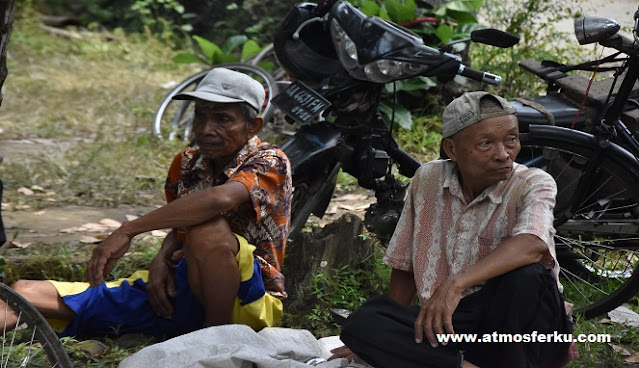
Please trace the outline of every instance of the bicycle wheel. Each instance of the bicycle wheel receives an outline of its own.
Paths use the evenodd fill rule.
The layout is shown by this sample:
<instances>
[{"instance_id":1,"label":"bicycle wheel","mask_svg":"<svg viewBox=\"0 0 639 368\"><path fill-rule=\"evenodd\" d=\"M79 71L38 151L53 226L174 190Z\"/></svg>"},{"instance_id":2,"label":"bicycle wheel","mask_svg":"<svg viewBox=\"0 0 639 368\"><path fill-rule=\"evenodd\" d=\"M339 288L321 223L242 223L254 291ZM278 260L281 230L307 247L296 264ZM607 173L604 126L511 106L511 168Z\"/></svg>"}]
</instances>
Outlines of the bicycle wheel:
<instances>
[{"instance_id":1,"label":"bicycle wheel","mask_svg":"<svg viewBox=\"0 0 639 368\"><path fill-rule=\"evenodd\" d=\"M5 322L2 326L3 330L0 343L2 349L0 367L46 367L69 368L73 366L71 361L60 341L49 324L33 305L5 284L0 283L0 316L7 316L10 308L19 316L15 325L9 327ZM6 322L6 318L1 319Z\"/></svg>"},{"instance_id":2,"label":"bicycle wheel","mask_svg":"<svg viewBox=\"0 0 639 368\"><path fill-rule=\"evenodd\" d=\"M166 139L170 140L179 139L184 141L188 141L192 138L191 134L194 104L192 100L173 100L174 96L180 93L194 90L203 77L212 69L208 69L198 73L186 79L176 87L165 97L157 111L154 120L152 132L154 136L160 139ZM270 122L275 108L271 103L271 98L279 92L279 88L274 78L265 70L259 66L242 63L217 64L214 68L221 67L245 73L263 84L266 94L266 102L261 111L261 115L264 119L266 125Z\"/></svg>"},{"instance_id":3,"label":"bicycle wheel","mask_svg":"<svg viewBox=\"0 0 639 368\"><path fill-rule=\"evenodd\" d=\"M639 175L636 170L631 170L633 157L621 154L618 146L606 151L597 163L595 155L596 140L585 133L575 133L576 141L556 133L562 133L561 128L551 127L551 134L540 136L522 134L522 149L517 161L527 165L541 168L554 177L558 188L555 211L555 241L560 268L560 280L564 287L564 298L575 305L575 312L587 318L592 318L610 311L629 299L639 291L639 206ZM594 175L588 175L591 165ZM585 188L583 195L575 195Z\"/></svg>"}]
</instances>

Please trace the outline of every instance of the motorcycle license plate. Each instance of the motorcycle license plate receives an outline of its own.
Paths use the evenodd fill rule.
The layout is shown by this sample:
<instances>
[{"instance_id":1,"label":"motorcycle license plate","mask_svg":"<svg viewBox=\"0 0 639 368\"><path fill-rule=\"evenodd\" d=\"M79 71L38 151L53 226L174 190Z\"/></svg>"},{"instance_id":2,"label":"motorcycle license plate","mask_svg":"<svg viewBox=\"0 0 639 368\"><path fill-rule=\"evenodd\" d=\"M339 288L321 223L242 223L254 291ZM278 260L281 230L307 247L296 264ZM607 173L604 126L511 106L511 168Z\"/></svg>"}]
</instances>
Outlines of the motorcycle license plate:
<instances>
[{"instance_id":1,"label":"motorcycle license plate","mask_svg":"<svg viewBox=\"0 0 639 368\"><path fill-rule=\"evenodd\" d=\"M283 91L272 98L272 103L296 121L303 125L309 124L327 108L331 103L318 93L299 81L294 81Z\"/></svg>"}]
</instances>

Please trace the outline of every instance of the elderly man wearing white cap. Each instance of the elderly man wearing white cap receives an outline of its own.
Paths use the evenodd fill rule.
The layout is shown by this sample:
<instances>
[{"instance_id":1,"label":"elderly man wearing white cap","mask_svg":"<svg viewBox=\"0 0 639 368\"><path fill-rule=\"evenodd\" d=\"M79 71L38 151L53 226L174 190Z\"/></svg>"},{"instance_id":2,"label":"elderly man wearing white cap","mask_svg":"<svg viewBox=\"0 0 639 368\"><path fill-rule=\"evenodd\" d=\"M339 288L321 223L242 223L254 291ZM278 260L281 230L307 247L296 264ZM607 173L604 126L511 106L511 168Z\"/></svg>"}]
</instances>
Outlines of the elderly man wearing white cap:
<instances>
[{"instance_id":1,"label":"elderly man wearing white cap","mask_svg":"<svg viewBox=\"0 0 639 368\"><path fill-rule=\"evenodd\" d=\"M30 301L48 318L58 319L54 325L61 336L109 335L139 332L158 337L171 337L209 326L233 323L245 324L257 329L278 324L282 311L282 299L286 297L283 276L280 272L288 232L292 188L290 164L285 154L277 147L260 141L256 135L264 123L258 115L265 99L265 92L261 84L245 74L222 68L215 68L201 80L195 91L177 95L175 99L192 99L195 103L193 127L196 145L180 152L172 162L165 185L167 204L141 217L123 224L94 249L85 274L86 283L21 280L12 286ZM138 271L128 278L107 282L102 281L129 248L133 237L147 231L171 228L148 271ZM0 322L15 323L16 315L0 316Z\"/></svg>"},{"instance_id":2,"label":"elderly man wearing white cap","mask_svg":"<svg viewBox=\"0 0 639 368\"><path fill-rule=\"evenodd\" d=\"M503 98L484 92L470 92L461 96L448 105L443 114L441 153L444 159L422 164L412 180L401 217L383 261L392 268L389 297L379 296L368 301L345 321L341 337L347 347L334 350L335 357L355 354L375 367L464 367L505 368L523 367L553 368L564 358L569 344L532 338L542 334L571 334L571 328L561 296L554 242L553 211L557 186L552 177L542 170L525 167L514 162L520 148L518 124L514 109ZM477 338L476 342L455 340L461 334ZM420 306L412 305L416 296Z\"/></svg>"}]
</instances>

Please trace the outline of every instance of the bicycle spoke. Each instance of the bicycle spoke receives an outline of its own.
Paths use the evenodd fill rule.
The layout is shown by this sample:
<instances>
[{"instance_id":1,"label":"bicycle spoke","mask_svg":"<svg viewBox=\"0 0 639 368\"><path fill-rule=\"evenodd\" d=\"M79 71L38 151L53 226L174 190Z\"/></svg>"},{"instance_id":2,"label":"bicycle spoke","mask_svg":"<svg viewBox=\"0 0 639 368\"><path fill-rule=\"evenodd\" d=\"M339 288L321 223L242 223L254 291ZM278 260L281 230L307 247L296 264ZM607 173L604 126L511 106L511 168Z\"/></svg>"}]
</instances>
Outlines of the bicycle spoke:
<instances>
[{"instance_id":1,"label":"bicycle spoke","mask_svg":"<svg viewBox=\"0 0 639 368\"><path fill-rule=\"evenodd\" d=\"M22 312L19 312L18 315L16 323L14 328L13 328L11 341L9 345L7 356L7 359L4 368L7 368L10 356L13 349L13 344L14 346L15 339L22 315Z\"/></svg>"},{"instance_id":2,"label":"bicycle spoke","mask_svg":"<svg viewBox=\"0 0 639 368\"><path fill-rule=\"evenodd\" d=\"M587 281L574 273L564 269L560 271L565 274L569 274L575 278L578 279L584 283L590 285L597 290L602 293L608 294L604 291L591 284ZM573 286L583 297L586 301L591 302L590 298L583 293L581 288L577 286L571 278L565 277L563 278L567 280L573 285Z\"/></svg>"},{"instance_id":3,"label":"bicycle spoke","mask_svg":"<svg viewBox=\"0 0 639 368\"><path fill-rule=\"evenodd\" d=\"M555 211L556 227L555 239L559 261L561 281L565 286L564 295L566 300L574 304L576 313L581 313L590 318L604 313L619 305L637 292L639 279L633 274L639 270L639 188L636 184L639 180L639 176L628 170L622 158L617 159L612 151L596 156L594 147L586 143L571 142L560 133L561 128L544 129L538 135L533 131L522 138L522 154L517 162L527 162L549 173L557 182L557 191ZM593 167L591 158L597 157L597 166Z\"/></svg>"}]
</instances>

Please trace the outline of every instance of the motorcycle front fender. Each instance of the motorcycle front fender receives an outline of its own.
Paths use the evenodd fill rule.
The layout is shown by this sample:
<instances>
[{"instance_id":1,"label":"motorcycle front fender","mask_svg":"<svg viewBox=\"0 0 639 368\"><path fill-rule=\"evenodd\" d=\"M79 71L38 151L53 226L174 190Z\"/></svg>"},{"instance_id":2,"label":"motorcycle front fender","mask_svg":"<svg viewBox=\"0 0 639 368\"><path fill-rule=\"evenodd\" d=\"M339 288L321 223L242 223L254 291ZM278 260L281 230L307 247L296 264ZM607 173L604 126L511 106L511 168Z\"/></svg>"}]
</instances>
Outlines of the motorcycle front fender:
<instances>
[{"instance_id":1,"label":"motorcycle front fender","mask_svg":"<svg viewBox=\"0 0 639 368\"><path fill-rule=\"evenodd\" d=\"M293 136L281 145L281 149L285 152L289 159L293 176L293 185L305 182L313 181L319 176L324 176L328 174L328 168L334 166L335 162L339 160L339 148L341 141L341 134L325 122L321 122L315 124L304 126Z\"/></svg>"}]
</instances>

